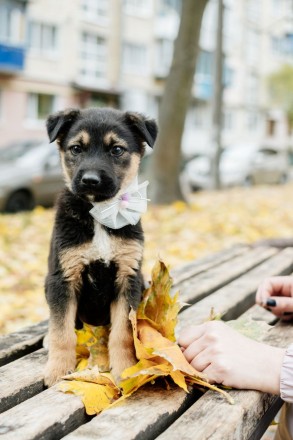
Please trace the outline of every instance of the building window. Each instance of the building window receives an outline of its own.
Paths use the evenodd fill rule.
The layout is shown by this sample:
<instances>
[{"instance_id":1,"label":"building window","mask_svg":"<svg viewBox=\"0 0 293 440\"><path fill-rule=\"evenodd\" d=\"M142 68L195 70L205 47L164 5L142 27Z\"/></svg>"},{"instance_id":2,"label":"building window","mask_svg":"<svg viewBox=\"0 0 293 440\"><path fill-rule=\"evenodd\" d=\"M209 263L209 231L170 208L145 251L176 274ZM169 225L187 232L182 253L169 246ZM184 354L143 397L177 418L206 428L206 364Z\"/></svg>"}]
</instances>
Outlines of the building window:
<instances>
[{"instance_id":1,"label":"building window","mask_svg":"<svg viewBox=\"0 0 293 440\"><path fill-rule=\"evenodd\" d=\"M84 32L82 35L81 48L81 63L80 74L81 78L87 81L95 81L106 78L107 62L107 47L106 40L103 38L94 34L86 33Z\"/></svg>"},{"instance_id":2,"label":"building window","mask_svg":"<svg viewBox=\"0 0 293 440\"><path fill-rule=\"evenodd\" d=\"M259 79L256 75L253 74L249 74L246 79L246 101L248 105L255 104L259 101L258 100Z\"/></svg>"},{"instance_id":3,"label":"building window","mask_svg":"<svg viewBox=\"0 0 293 440\"><path fill-rule=\"evenodd\" d=\"M8 3L0 3L0 41L4 43L15 44L24 43L24 15L23 11L19 8L13 6Z\"/></svg>"},{"instance_id":4,"label":"building window","mask_svg":"<svg viewBox=\"0 0 293 440\"><path fill-rule=\"evenodd\" d=\"M159 13L162 14L168 13L172 11L176 11L179 14L181 10L181 1L179 0L160 0L159 3Z\"/></svg>"},{"instance_id":5,"label":"building window","mask_svg":"<svg viewBox=\"0 0 293 440\"><path fill-rule=\"evenodd\" d=\"M226 62L224 62L223 79L224 87L227 88L232 87L234 80L235 73L234 69L229 66L228 66Z\"/></svg>"},{"instance_id":6,"label":"building window","mask_svg":"<svg viewBox=\"0 0 293 440\"><path fill-rule=\"evenodd\" d=\"M147 17L151 15L152 14L153 4L152 0L124 0L123 5L124 12L128 14L137 16L142 17Z\"/></svg>"},{"instance_id":7,"label":"building window","mask_svg":"<svg viewBox=\"0 0 293 440\"><path fill-rule=\"evenodd\" d=\"M155 74L160 77L164 77L168 74L170 67L172 59L173 49L173 41L166 39L160 39L156 41L156 61Z\"/></svg>"},{"instance_id":8,"label":"building window","mask_svg":"<svg viewBox=\"0 0 293 440\"><path fill-rule=\"evenodd\" d=\"M84 18L90 21L98 22L100 24L104 24L105 26L108 22L109 2L108 0L81 0L81 8L83 12Z\"/></svg>"},{"instance_id":9,"label":"building window","mask_svg":"<svg viewBox=\"0 0 293 440\"><path fill-rule=\"evenodd\" d=\"M212 92L212 80L213 60L213 56L211 52L205 51L200 51L196 68L195 79L195 96L199 99L207 100L211 98Z\"/></svg>"},{"instance_id":10,"label":"building window","mask_svg":"<svg viewBox=\"0 0 293 440\"><path fill-rule=\"evenodd\" d=\"M132 74L148 75L149 71L148 54L147 47L144 45L128 43L125 43L123 47L123 68L124 72Z\"/></svg>"},{"instance_id":11,"label":"building window","mask_svg":"<svg viewBox=\"0 0 293 440\"><path fill-rule=\"evenodd\" d=\"M233 129L234 121L234 112L230 110L225 110L223 114L223 128L228 131L232 130Z\"/></svg>"},{"instance_id":12,"label":"building window","mask_svg":"<svg viewBox=\"0 0 293 440\"><path fill-rule=\"evenodd\" d=\"M257 23L259 22L259 18L261 15L260 3L259 1L251 0L246 0L247 9L246 10L247 15L247 19L252 22Z\"/></svg>"},{"instance_id":13,"label":"building window","mask_svg":"<svg viewBox=\"0 0 293 440\"><path fill-rule=\"evenodd\" d=\"M247 114L247 127L249 131L256 131L258 127L259 117L258 119L258 114L257 110L249 110Z\"/></svg>"},{"instance_id":14,"label":"building window","mask_svg":"<svg viewBox=\"0 0 293 440\"><path fill-rule=\"evenodd\" d=\"M288 56L292 57L293 55L293 33L287 33L280 37L272 37L272 47L274 52L278 55L284 56Z\"/></svg>"},{"instance_id":15,"label":"building window","mask_svg":"<svg viewBox=\"0 0 293 440\"><path fill-rule=\"evenodd\" d=\"M46 119L49 114L55 111L55 106L56 98L54 95L35 93L30 93L28 96L28 112L27 110L28 119L31 120L42 121Z\"/></svg>"},{"instance_id":16,"label":"building window","mask_svg":"<svg viewBox=\"0 0 293 440\"><path fill-rule=\"evenodd\" d=\"M33 21L29 23L28 34L28 46L32 51L45 56L55 55L58 49L57 44L57 35L58 31L57 30L57 26Z\"/></svg>"},{"instance_id":17,"label":"building window","mask_svg":"<svg viewBox=\"0 0 293 440\"><path fill-rule=\"evenodd\" d=\"M247 29L246 42L246 54L247 60L249 65L253 66L257 64L259 60L260 50L260 36L259 32L254 29L249 28L251 29Z\"/></svg>"}]
</instances>

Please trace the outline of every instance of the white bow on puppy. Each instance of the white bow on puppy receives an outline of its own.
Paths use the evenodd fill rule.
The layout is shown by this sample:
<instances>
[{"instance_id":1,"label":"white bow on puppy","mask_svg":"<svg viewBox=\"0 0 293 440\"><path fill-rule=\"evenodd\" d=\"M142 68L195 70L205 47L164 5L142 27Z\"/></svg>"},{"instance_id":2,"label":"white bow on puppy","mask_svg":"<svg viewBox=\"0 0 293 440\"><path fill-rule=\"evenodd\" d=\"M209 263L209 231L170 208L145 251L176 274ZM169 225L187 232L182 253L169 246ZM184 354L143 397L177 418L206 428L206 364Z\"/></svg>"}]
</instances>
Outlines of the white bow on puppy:
<instances>
[{"instance_id":1,"label":"white bow on puppy","mask_svg":"<svg viewBox=\"0 0 293 440\"><path fill-rule=\"evenodd\" d=\"M93 203L93 208L89 211L96 221L112 229L119 229L129 224L136 225L139 221L142 213L146 212L147 208L147 187L149 183L148 181L138 184L137 176L130 186L118 197L108 201Z\"/></svg>"}]
</instances>

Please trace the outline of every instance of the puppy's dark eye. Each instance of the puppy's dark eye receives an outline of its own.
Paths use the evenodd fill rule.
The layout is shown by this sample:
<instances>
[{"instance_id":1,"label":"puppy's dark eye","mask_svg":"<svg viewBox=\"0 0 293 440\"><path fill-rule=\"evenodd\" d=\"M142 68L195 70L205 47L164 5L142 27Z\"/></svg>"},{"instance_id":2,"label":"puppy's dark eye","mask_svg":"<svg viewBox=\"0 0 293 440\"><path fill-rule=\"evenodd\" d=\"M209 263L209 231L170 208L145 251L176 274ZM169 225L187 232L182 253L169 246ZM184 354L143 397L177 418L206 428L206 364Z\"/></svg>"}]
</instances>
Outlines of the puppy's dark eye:
<instances>
[{"instance_id":1,"label":"puppy's dark eye","mask_svg":"<svg viewBox=\"0 0 293 440\"><path fill-rule=\"evenodd\" d=\"M116 157L118 157L122 155L125 151L125 149L123 147L119 146L116 146L112 147L110 151L111 155L112 155Z\"/></svg>"},{"instance_id":2,"label":"puppy's dark eye","mask_svg":"<svg viewBox=\"0 0 293 440\"><path fill-rule=\"evenodd\" d=\"M71 153L75 156L80 154L82 152L82 148L78 145L74 145L70 147L70 149Z\"/></svg>"}]
</instances>

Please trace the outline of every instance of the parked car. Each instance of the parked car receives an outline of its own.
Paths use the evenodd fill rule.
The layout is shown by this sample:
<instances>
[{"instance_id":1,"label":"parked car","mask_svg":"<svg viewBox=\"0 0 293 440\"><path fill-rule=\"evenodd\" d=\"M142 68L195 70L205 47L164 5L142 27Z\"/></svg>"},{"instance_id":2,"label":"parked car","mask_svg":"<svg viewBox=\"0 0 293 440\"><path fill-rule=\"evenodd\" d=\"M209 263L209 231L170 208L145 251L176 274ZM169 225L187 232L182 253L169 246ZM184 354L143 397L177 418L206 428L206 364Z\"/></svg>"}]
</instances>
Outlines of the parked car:
<instances>
[{"instance_id":1,"label":"parked car","mask_svg":"<svg viewBox=\"0 0 293 440\"><path fill-rule=\"evenodd\" d=\"M288 179L290 169L288 154L283 150L278 150L271 147L258 147L250 144L231 147L226 149L222 154L220 162L220 175L222 186L228 186L283 183ZM186 163L182 178L194 190L212 188L211 163L210 156L202 155Z\"/></svg>"},{"instance_id":2,"label":"parked car","mask_svg":"<svg viewBox=\"0 0 293 440\"><path fill-rule=\"evenodd\" d=\"M57 194L64 186L58 152L56 145L45 142L17 143L0 149L0 211L15 212L32 209L36 204L40 204L44 206L50 206L53 204Z\"/></svg>"}]
</instances>

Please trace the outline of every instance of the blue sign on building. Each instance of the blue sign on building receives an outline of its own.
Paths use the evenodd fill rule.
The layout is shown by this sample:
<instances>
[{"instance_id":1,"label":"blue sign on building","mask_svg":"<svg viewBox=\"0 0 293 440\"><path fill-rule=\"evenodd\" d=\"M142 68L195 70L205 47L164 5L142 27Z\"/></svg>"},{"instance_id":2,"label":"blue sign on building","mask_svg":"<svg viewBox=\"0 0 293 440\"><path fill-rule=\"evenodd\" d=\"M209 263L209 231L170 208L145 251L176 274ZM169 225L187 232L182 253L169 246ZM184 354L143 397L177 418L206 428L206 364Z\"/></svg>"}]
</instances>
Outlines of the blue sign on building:
<instances>
[{"instance_id":1,"label":"blue sign on building","mask_svg":"<svg viewBox=\"0 0 293 440\"><path fill-rule=\"evenodd\" d=\"M15 72L23 70L24 66L25 55L25 51L24 47L16 46L5 44L0 43L0 71L11 72Z\"/></svg>"}]
</instances>

